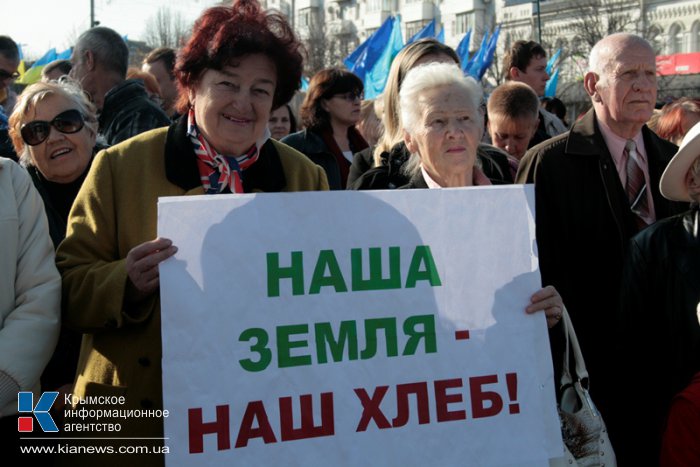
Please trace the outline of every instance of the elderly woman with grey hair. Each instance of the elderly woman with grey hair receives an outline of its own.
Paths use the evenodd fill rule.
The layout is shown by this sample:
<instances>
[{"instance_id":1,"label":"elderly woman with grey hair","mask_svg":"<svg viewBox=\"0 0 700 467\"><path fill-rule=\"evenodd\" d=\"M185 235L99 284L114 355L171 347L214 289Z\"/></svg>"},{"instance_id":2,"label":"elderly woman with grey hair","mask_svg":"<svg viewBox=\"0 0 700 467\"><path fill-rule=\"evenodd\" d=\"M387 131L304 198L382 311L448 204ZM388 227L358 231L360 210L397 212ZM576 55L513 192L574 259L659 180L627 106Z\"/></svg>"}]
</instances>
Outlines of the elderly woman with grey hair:
<instances>
[{"instance_id":1,"label":"elderly woman with grey hair","mask_svg":"<svg viewBox=\"0 0 700 467\"><path fill-rule=\"evenodd\" d=\"M96 109L81 89L73 81L37 83L27 87L21 95L9 120L11 139L21 164L27 169L44 202L51 237L55 247L65 238L69 211L87 173L95 152L97 129Z\"/></svg>"},{"instance_id":2,"label":"elderly woman with grey hair","mask_svg":"<svg viewBox=\"0 0 700 467\"><path fill-rule=\"evenodd\" d=\"M631 465L658 463L662 434L673 397L689 384L696 373L700 372L700 325L698 321L698 305L700 301L700 139L700 122L691 128L682 141L680 148L667 166L660 180L660 193L670 201L691 202L691 209L683 214L661 220L642 231L630 240L622 279L621 312L617 323L620 349L617 353L620 382L614 386L619 389L615 406L619 408L620 423L634 419L635 423L628 423L618 446ZM697 465L690 463L671 463L661 465ZM697 451L697 444L683 448ZM643 385L643 390L638 386L632 388L630 383ZM639 418L639 408L643 408L644 416ZM678 440L671 440L679 450Z\"/></svg>"},{"instance_id":3,"label":"elderly woman with grey hair","mask_svg":"<svg viewBox=\"0 0 700 467\"><path fill-rule=\"evenodd\" d=\"M40 82L27 87L20 96L9 121L10 125L10 136L21 163L27 170L42 200L48 223L51 240L55 249L66 236L69 211L87 174L96 150L97 119L95 107L77 85L65 79L62 81ZM64 328L61 332L57 348L41 378L43 389L70 392L78 361L81 334ZM54 407L62 407L63 395Z\"/></svg>"},{"instance_id":4,"label":"elderly woman with grey hair","mask_svg":"<svg viewBox=\"0 0 700 467\"><path fill-rule=\"evenodd\" d=\"M457 64L432 63L414 68L407 75L400 92L401 117L404 130L404 141L411 154L408 162L404 167L410 177L410 182L402 188L446 188L491 185L491 181L484 175L477 163L477 148L484 129L482 104L483 94L481 87L472 77L464 77ZM534 293L526 310L530 314L544 309L548 325L551 329L560 321L564 307L561 297L553 287L548 286Z\"/></svg>"}]
</instances>

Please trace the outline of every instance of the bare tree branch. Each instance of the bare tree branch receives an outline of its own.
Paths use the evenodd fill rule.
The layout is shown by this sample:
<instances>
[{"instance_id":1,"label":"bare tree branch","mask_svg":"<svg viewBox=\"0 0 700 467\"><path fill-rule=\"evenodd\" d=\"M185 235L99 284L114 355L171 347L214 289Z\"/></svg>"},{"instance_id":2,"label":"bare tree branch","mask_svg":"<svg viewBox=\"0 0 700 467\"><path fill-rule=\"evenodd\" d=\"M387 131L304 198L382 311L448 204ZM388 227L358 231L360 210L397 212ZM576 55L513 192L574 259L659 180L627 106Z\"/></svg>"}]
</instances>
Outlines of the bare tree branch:
<instances>
[{"instance_id":1,"label":"bare tree branch","mask_svg":"<svg viewBox=\"0 0 700 467\"><path fill-rule=\"evenodd\" d=\"M144 39L147 44L152 47L164 47L179 48L186 40L190 32L190 27L179 12L173 12L167 5L159 8L156 14L152 16L146 21L146 25Z\"/></svg>"}]
</instances>

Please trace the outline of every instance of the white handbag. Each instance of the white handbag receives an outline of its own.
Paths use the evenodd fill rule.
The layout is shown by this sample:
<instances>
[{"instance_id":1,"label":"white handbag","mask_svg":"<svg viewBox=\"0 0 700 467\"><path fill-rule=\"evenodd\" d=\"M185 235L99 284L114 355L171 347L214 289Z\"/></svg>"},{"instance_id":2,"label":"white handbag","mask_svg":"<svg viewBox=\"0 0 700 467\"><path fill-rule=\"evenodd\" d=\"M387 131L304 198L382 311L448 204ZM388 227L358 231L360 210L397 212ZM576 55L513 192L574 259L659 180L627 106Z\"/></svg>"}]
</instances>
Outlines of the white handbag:
<instances>
[{"instance_id":1,"label":"white handbag","mask_svg":"<svg viewBox=\"0 0 700 467\"><path fill-rule=\"evenodd\" d=\"M617 467L616 458L603 420L588 392L588 374L578 341L568 313L564 308L562 315L562 323L565 332L566 340L561 379L561 394L559 400L559 413L564 444L564 457L551 461L550 465L558 465L588 467L596 466ZM574 354L575 368L571 369L570 351Z\"/></svg>"}]
</instances>

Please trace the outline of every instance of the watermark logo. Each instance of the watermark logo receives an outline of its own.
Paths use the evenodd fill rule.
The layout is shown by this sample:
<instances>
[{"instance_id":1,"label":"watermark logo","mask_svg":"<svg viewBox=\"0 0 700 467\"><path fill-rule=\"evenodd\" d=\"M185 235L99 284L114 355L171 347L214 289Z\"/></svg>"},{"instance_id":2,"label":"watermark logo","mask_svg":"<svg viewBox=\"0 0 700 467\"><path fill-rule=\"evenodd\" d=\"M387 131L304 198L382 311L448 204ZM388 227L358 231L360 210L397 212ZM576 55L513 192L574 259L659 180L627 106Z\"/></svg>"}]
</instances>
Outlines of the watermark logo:
<instances>
[{"instance_id":1,"label":"watermark logo","mask_svg":"<svg viewBox=\"0 0 700 467\"><path fill-rule=\"evenodd\" d=\"M18 432L32 432L34 419L35 417L42 431L47 432L59 432L58 428L49 412L59 393L57 392L43 392L35 407L33 400L33 392L18 392L18 411L21 413L30 413L35 416L20 416L18 419Z\"/></svg>"}]
</instances>

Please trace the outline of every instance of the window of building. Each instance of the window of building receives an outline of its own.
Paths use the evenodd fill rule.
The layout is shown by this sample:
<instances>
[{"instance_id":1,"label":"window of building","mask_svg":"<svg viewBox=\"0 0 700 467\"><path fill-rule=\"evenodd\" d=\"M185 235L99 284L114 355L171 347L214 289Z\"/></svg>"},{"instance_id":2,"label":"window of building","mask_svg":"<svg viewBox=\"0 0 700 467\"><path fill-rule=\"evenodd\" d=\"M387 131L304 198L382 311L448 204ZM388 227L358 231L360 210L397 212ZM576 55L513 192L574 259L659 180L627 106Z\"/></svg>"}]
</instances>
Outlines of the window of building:
<instances>
[{"instance_id":1,"label":"window of building","mask_svg":"<svg viewBox=\"0 0 700 467\"><path fill-rule=\"evenodd\" d=\"M684 52L683 42L683 38L684 34L680 25L676 23L671 26L669 30L669 40L670 52L671 54L680 53Z\"/></svg>"},{"instance_id":2,"label":"window of building","mask_svg":"<svg viewBox=\"0 0 700 467\"><path fill-rule=\"evenodd\" d=\"M475 17L474 12L465 12L456 14L455 31L455 35L464 34L470 29L474 29Z\"/></svg>"},{"instance_id":3,"label":"window of building","mask_svg":"<svg viewBox=\"0 0 700 467\"><path fill-rule=\"evenodd\" d=\"M689 48L689 52L700 52L700 21L695 21L691 28L691 32Z\"/></svg>"},{"instance_id":4,"label":"window of building","mask_svg":"<svg viewBox=\"0 0 700 467\"><path fill-rule=\"evenodd\" d=\"M410 38L417 33L427 25L432 20L418 20L420 21L406 22L406 32L405 36L407 39Z\"/></svg>"}]
</instances>

